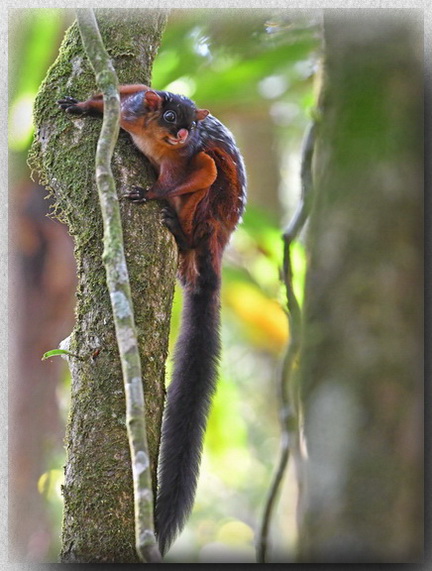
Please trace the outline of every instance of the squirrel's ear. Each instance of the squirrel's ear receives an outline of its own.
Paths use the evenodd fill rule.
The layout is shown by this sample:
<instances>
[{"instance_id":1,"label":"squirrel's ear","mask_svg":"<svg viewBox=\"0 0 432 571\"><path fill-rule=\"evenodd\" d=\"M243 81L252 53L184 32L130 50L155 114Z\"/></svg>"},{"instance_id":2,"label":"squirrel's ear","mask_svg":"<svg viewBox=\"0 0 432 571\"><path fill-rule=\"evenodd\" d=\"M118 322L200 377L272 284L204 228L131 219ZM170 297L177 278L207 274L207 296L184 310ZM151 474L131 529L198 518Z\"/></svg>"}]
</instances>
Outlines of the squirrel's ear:
<instances>
[{"instance_id":1,"label":"squirrel's ear","mask_svg":"<svg viewBox=\"0 0 432 571\"><path fill-rule=\"evenodd\" d=\"M197 121L200 121L206 118L209 114L210 113L209 110L203 109L197 109L196 112L195 116Z\"/></svg>"},{"instance_id":2,"label":"squirrel's ear","mask_svg":"<svg viewBox=\"0 0 432 571\"><path fill-rule=\"evenodd\" d=\"M149 89L150 90L146 91L144 96L145 102L149 108L155 110L159 108L162 102L162 97L153 90Z\"/></svg>"}]
</instances>

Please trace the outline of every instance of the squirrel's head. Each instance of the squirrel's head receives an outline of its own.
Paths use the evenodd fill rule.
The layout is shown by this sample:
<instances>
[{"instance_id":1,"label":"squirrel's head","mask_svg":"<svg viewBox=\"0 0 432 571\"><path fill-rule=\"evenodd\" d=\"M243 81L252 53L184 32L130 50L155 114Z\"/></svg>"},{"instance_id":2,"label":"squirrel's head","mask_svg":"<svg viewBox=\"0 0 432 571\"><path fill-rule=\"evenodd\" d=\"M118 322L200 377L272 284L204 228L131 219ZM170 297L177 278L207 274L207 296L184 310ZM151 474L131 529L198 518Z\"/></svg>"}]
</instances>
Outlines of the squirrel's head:
<instances>
[{"instance_id":1,"label":"squirrel's head","mask_svg":"<svg viewBox=\"0 0 432 571\"><path fill-rule=\"evenodd\" d=\"M144 95L144 104L149 111L155 113L154 117L157 121L160 128L166 132L164 139L167 143L173 146L184 144L196 128L198 122L203 120L209 115L209 111L204 109L198 109L195 104L191 100L184 96L163 91L147 90Z\"/></svg>"}]
</instances>

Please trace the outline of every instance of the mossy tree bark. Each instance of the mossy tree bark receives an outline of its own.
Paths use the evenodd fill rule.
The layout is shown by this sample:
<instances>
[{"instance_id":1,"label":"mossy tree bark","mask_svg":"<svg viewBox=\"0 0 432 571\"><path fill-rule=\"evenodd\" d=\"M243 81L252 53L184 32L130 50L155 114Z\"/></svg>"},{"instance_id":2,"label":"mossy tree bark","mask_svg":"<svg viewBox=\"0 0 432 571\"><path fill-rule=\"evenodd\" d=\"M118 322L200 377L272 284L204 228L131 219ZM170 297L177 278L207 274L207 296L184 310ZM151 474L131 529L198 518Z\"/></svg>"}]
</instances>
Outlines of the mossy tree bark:
<instances>
[{"instance_id":1,"label":"mossy tree bark","mask_svg":"<svg viewBox=\"0 0 432 571\"><path fill-rule=\"evenodd\" d=\"M422 63L423 39L419 22L408 15L393 17L390 12L352 12L345 18L330 12L325 15L325 75L318 143L315 158L315 201L310 219L308 245L309 257L299 378L304 409L304 429L309 459L305 460L300 515L300 561L319 563L375 562L402 563L422 560L422 496L423 262L423 95Z\"/></svg>"},{"instance_id":2,"label":"mossy tree bark","mask_svg":"<svg viewBox=\"0 0 432 571\"><path fill-rule=\"evenodd\" d=\"M124 390L105 272L102 262L103 230L95 180L94 157L101 121L94 118L71 118L57 108L56 101L67 94L85 100L96 90L94 74L84 54L78 29L75 23L67 32L58 58L41 88L35 107L37 133L32 152L32 163L42 174L55 199L55 214L66 223L74 239L79 282L77 293L76 325L69 339L69 351L78 357L69 359L72 376L71 406L66 438L68 454L63 492L65 503L61 562L139 562L135 547L133 493L129 449L126 430ZM172 235L161 225L158 205L154 203L140 207L121 200L123 231L141 357L148 437L154 487L156 483L156 470L164 395L165 362L167 355L170 317L176 267L176 250ZM157 51L166 16L159 11L101 10L96 15L104 43L113 61L120 83L149 83L151 66ZM145 187L154 176L147 162L133 146L127 134L121 132L113 160L113 169L119 196L134 183Z\"/></svg>"}]
</instances>

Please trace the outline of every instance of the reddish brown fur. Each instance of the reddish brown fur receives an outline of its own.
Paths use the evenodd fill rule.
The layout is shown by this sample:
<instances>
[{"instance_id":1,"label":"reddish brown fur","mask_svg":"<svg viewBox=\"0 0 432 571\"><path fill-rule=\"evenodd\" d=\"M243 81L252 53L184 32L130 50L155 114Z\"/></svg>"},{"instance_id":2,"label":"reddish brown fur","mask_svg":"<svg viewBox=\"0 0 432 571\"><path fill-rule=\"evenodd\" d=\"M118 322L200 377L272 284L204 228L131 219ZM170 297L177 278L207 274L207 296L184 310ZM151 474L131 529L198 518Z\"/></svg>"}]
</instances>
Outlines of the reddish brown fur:
<instances>
[{"instance_id":1,"label":"reddish brown fur","mask_svg":"<svg viewBox=\"0 0 432 571\"><path fill-rule=\"evenodd\" d=\"M223 250L238 221L238 197L243 193L236 166L231 155L216 143L191 157L179 151L179 146L172 145L167 142L167 130L158 123L162 99L160 95L143 84L121 85L119 89L122 109L120 126L131 134L135 144L150 160L158 175L157 181L145 191L145 199L163 199L174 209L189 247L193 250L205 234L213 237L205 244L215 268L219 271ZM196 252L180 251L180 266L179 271L184 283L195 284L198 274ZM75 107L89 113L103 113L104 105L102 95L99 94L84 102L76 103ZM147 110L141 114L134 114L131 119L128 109L130 98L141 92L145 93L144 98ZM209 112L205 110L196 110L196 121L204 120Z\"/></svg>"}]
</instances>

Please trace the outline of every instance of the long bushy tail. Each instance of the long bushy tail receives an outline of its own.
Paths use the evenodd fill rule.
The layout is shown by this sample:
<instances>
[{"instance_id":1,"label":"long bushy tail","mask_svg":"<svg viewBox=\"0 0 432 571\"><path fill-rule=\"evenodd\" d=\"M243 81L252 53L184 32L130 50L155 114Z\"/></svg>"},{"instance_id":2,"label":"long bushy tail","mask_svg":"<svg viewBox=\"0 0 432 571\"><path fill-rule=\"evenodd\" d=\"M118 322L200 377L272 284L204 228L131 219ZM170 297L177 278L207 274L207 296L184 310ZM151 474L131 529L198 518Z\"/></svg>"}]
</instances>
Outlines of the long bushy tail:
<instances>
[{"instance_id":1,"label":"long bushy tail","mask_svg":"<svg viewBox=\"0 0 432 571\"><path fill-rule=\"evenodd\" d=\"M220 288L219 277L212 279L202 280L195 292L185 290L181 330L175 351L173 378L168 390L167 403L164 415L159 466L159 489L156 505L156 528L160 551L164 554L177 534L183 527L192 508L197 484L204 435L212 397L215 391L218 360L220 355L220 340L219 336L220 316Z\"/></svg>"}]
</instances>

